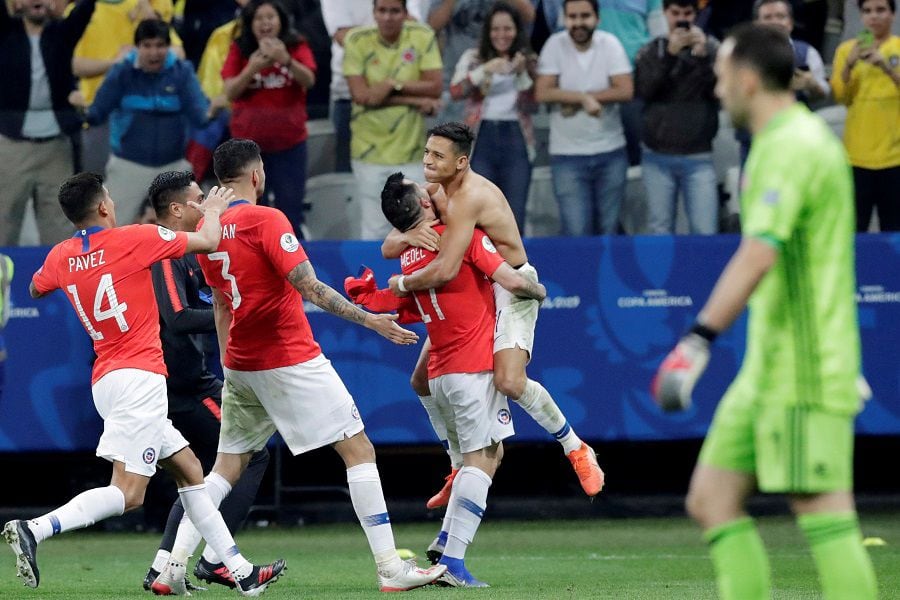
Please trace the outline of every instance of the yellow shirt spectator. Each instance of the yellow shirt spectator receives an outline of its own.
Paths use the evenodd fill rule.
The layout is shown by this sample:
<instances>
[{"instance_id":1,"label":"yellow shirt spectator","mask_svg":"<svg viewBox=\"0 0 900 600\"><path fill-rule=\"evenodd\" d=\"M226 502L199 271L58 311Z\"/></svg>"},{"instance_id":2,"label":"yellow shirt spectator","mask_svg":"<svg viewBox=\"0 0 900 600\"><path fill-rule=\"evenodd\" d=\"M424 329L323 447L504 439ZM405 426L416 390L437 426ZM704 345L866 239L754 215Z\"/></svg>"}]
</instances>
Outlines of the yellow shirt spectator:
<instances>
[{"instance_id":1,"label":"yellow shirt spectator","mask_svg":"<svg viewBox=\"0 0 900 600\"><path fill-rule=\"evenodd\" d=\"M140 5L148 0L97 0L95 10L87 29L75 49L73 57L107 60L113 59L121 53L123 47L133 45L135 31L139 22L145 18L145 7ZM99 75L93 77L81 78L79 84L82 95L86 104L90 105L105 76ZM174 12L172 0L149 0L149 5L164 21L171 22ZM182 47L182 42L173 28L170 32L172 47Z\"/></svg>"},{"instance_id":2,"label":"yellow shirt spectator","mask_svg":"<svg viewBox=\"0 0 900 600\"><path fill-rule=\"evenodd\" d=\"M423 71L442 70L442 61L434 33L428 26L407 20L396 43L389 46L381 40L377 26L366 26L352 29L345 38L345 56L343 66L345 76L363 75L368 85L389 79L399 82L420 80ZM424 142L425 125L423 116L415 107L407 106L365 107L354 103L351 124L351 158L370 163L388 165L412 162L420 158Z\"/></svg>"},{"instance_id":3,"label":"yellow shirt spectator","mask_svg":"<svg viewBox=\"0 0 900 600\"><path fill-rule=\"evenodd\" d=\"M239 33L240 20L236 19L222 25L214 30L208 39L197 70L197 74L203 91L209 99L213 99L223 93L223 80L221 72L231 45Z\"/></svg>"},{"instance_id":4,"label":"yellow shirt spectator","mask_svg":"<svg viewBox=\"0 0 900 600\"><path fill-rule=\"evenodd\" d=\"M850 52L858 40L852 39L841 44L835 54L831 83L835 100L849 107L844 132L844 141L852 166L874 170L900 166L900 89L888 74L881 68L860 60L853 66L848 84L843 81L842 74ZM900 36L890 36L878 49L888 67L900 73Z\"/></svg>"}]
</instances>

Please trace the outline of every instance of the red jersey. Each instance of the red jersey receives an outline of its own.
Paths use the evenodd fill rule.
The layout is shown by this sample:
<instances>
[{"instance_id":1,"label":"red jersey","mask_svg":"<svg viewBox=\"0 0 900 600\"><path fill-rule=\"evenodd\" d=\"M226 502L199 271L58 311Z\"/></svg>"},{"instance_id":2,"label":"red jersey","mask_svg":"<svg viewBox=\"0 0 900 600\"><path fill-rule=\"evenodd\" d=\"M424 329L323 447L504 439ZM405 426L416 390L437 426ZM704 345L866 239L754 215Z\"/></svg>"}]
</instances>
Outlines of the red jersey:
<instances>
[{"instance_id":1,"label":"red jersey","mask_svg":"<svg viewBox=\"0 0 900 600\"><path fill-rule=\"evenodd\" d=\"M432 344L428 362L428 377L432 378L449 373L476 373L493 370L493 339L495 324L495 305L493 291L489 278L505 261L497 252L490 240L481 230L476 228L457 276L441 288L415 291L413 295ZM436 253L424 249L409 247L400 256L402 272L408 274L424 267L437 257ZM446 226L439 225L434 228L441 234Z\"/></svg>"},{"instance_id":2,"label":"red jersey","mask_svg":"<svg viewBox=\"0 0 900 600\"><path fill-rule=\"evenodd\" d=\"M251 139L256 142L263 152L278 152L292 147L307 139L307 91L293 79L287 66L276 63L256 74L242 95L233 101L230 128L232 137ZM231 46L221 72L222 78L226 79L238 76L250 60L244 57L235 42ZM315 72L316 66L312 52L307 42L301 42L288 50L293 59Z\"/></svg>"},{"instance_id":3,"label":"red jersey","mask_svg":"<svg viewBox=\"0 0 900 600\"><path fill-rule=\"evenodd\" d=\"M277 209L251 204L244 199L231 203L220 219L223 229L221 241L215 253L197 256L207 283L229 299L232 316L224 363L230 369L245 371L267 370L305 362L321 354L321 349L315 341L304 310L302 297L288 281L286 275L297 266L308 259L287 218Z\"/></svg>"},{"instance_id":4,"label":"red jersey","mask_svg":"<svg viewBox=\"0 0 900 600\"><path fill-rule=\"evenodd\" d=\"M59 243L51 249L43 265L33 276L34 287L41 293L48 293L58 288L64 291L92 340L97 358L93 367L92 384L111 371L126 368L140 369L167 376L160 339L159 316L152 283L150 266L160 259L183 257L187 246L187 234L152 225L131 225L109 229L94 227L80 231L72 238Z\"/></svg>"}]
</instances>

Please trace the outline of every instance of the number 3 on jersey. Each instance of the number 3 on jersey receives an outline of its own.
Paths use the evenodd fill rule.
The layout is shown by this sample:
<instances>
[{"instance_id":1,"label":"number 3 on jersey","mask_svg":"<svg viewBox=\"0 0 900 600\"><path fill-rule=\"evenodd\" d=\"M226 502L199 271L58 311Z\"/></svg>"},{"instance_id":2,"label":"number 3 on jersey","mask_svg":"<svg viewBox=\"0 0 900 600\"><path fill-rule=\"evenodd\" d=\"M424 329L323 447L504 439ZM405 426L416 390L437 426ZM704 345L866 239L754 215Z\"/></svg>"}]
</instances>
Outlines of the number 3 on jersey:
<instances>
[{"instance_id":1,"label":"number 3 on jersey","mask_svg":"<svg viewBox=\"0 0 900 600\"><path fill-rule=\"evenodd\" d=\"M124 314L128 307L126 303L119 303L115 291L111 274L103 274L100 280L95 294L93 310L94 320L98 323L107 319L114 318L121 332L126 332L129 328ZM67 286L67 290L72 296L76 309L85 328L93 340L104 340L103 334L96 329L86 313L80 300L76 286L72 284ZM105 310L101 308L104 298L108 299L109 308Z\"/></svg>"},{"instance_id":2,"label":"number 3 on jersey","mask_svg":"<svg viewBox=\"0 0 900 600\"><path fill-rule=\"evenodd\" d=\"M229 272L230 266L230 257L228 252L215 252L207 255L210 261L222 261L222 265L221 274L224 279L230 283L231 289L232 310L236 310L241 304L242 299L234 275Z\"/></svg>"}]
</instances>

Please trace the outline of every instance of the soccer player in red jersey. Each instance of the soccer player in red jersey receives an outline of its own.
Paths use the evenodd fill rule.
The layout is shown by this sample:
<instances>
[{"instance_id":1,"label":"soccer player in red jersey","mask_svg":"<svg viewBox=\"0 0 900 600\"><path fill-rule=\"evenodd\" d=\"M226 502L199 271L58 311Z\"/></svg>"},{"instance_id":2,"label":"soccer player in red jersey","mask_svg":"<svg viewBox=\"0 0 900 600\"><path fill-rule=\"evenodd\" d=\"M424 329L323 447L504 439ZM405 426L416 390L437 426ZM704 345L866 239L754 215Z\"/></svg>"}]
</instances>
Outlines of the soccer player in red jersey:
<instances>
[{"instance_id":1,"label":"soccer player in red jersey","mask_svg":"<svg viewBox=\"0 0 900 600\"><path fill-rule=\"evenodd\" d=\"M64 213L77 229L75 236L54 246L29 286L32 297L37 298L62 288L93 341L97 359L93 366L92 392L96 408L105 423L96 454L114 463L111 485L82 492L62 507L35 519L9 521L2 534L17 557L17 570L27 586L37 587L40 579L35 556L38 543L54 535L87 526L141 506L147 485L158 463L171 470L188 517L225 559L244 593L257 594L282 573L284 560L262 567L253 566L240 553L208 493L199 462L184 439L167 418L166 374L159 334L159 317L152 287L150 266L158 260L183 256L187 252L209 252L216 249L220 236L219 214L233 196L231 189L213 188L204 205L190 204L204 213L206 223L195 233L176 232L152 225L133 225L117 228L114 202L97 174L81 173L68 178L59 189L59 200ZM167 594L174 590L153 590Z\"/></svg>"},{"instance_id":2,"label":"soccer player in red jersey","mask_svg":"<svg viewBox=\"0 0 900 600\"><path fill-rule=\"evenodd\" d=\"M221 185L232 186L238 198L221 216L222 239L215 252L198 258L206 280L213 289L218 334L223 351L225 378L219 451L214 472L234 484L253 453L264 447L276 429L294 455L330 444L344 460L351 499L375 559L381 591L402 591L428 584L444 573L444 565L422 570L398 557L375 459L374 448L364 432L362 420L350 394L314 338L302 306L304 299L331 313L371 329L397 344L414 344L419 336L396 325L396 316L371 314L358 308L331 287L319 281L287 218L277 209L255 205L265 185L265 173L258 146L250 140L232 139L219 146L214 153L214 170ZM182 521L172 552L174 558L192 553L199 540L188 522Z\"/></svg>"},{"instance_id":3,"label":"soccer player in red jersey","mask_svg":"<svg viewBox=\"0 0 900 600\"><path fill-rule=\"evenodd\" d=\"M528 277L537 280L537 271L530 264L513 214L505 197L497 186L471 169L469 161L474 135L466 125L452 122L436 126L429 131L423 158L424 172L435 208L446 228L439 240L431 228L433 221L425 221L405 234L392 230L381 248L385 257L398 257L408 244L440 251L436 259L417 272L400 277L392 277L389 283L394 293L440 287L455 276L476 226L485 232L508 263ZM517 297L495 285L497 316L494 346L494 380L497 388L515 402L560 443L587 495L594 496L602 490L605 477L597 462L594 450L581 440L549 393L539 382L528 377L526 367L531 358L538 307L531 299ZM425 370L428 348L426 342L412 377L412 385L433 422L439 422L440 416L431 414L433 400L428 393ZM443 489L426 503L428 509L444 506L449 496L449 488L456 473L459 457L450 452L452 470ZM443 439L439 425L435 432Z\"/></svg>"},{"instance_id":4,"label":"soccer player in red jersey","mask_svg":"<svg viewBox=\"0 0 900 600\"><path fill-rule=\"evenodd\" d=\"M514 433L506 396L496 389L493 378L494 357L495 299L489 277L513 294L542 301L547 293L542 285L524 276L505 262L483 231L475 228L456 276L442 287L410 292L428 332L431 343L427 367L430 391L437 408L445 417L449 445L463 456L463 466L455 478L442 528L438 537L429 549L429 557L449 567L438 582L455 587L487 587L469 573L464 563L465 551L475 534L484 513L488 490L503 454L502 440ZM389 177L382 192L382 211L397 231L404 232L424 221L432 221L435 216L428 193L398 172ZM436 258L437 252L409 246L400 256L402 272L407 275L425 267ZM434 227L441 234L444 225Z\"/></svg>"}]
</instances>

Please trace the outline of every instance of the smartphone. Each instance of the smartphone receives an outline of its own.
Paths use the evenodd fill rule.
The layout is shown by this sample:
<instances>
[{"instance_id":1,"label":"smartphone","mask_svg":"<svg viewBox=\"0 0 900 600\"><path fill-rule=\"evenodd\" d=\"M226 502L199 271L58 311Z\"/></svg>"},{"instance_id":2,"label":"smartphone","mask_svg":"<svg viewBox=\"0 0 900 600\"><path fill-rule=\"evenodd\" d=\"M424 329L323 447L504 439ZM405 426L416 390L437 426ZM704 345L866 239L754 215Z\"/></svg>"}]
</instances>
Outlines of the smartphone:
<instances>
[{"instance_id":1,"label":"smartphone","mask_svg":"<svg viewBox=\"0 0 900 600\"><path fill-rule=\"evenodd\" d=\"M808 65L804 65L797 67L797 71L798 70L806 72L810 71L810 67Z\"/></svg>"},{"instance_id":2,"label":"smartphone","mask_svg":"<svg viewBox=\"0 0 900 600\"><path fill-rule=\"evenodd\" d=\"M676 24L675 24L677 28L681 28L686 30L690 30L691 28L691 24L689 21L685 20L681 20L676 22Z\"/></svg>"},{"instance_id":3,"label":"smartphone","mask_svg":"<svg viewBox=\"0 0 900 600\"><path fill-rule=\"evenodd\" d=\"M874 36L872 32L867 29L863 29L858 35L857 37L859 45L864 46L871 46L874 42Z\"/></svg>"}]
</instances>

